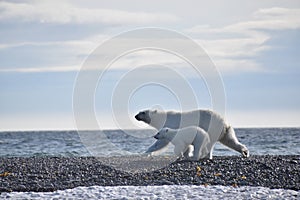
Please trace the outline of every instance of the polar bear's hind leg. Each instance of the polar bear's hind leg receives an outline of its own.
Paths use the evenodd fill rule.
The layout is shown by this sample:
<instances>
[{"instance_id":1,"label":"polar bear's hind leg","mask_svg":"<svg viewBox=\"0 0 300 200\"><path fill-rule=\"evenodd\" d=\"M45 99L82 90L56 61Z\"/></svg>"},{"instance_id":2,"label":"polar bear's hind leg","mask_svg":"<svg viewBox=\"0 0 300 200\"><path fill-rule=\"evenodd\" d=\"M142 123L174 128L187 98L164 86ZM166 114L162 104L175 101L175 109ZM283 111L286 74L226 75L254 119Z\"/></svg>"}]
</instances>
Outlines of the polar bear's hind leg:
<instances>
[{"instance_id":1,"label":"polar bear's hind leg","mask_svg":"<svg viewBox=\"0 0 300 200\"><path fill-rule=\"evenodd\" d=\"M220 140L221 143L230 148L242 154L243 157L249 157L249 151L247 147L243 144L240 143L237 138L234 130L230 125L226 130L225 134L224 135Z\"/></svg>"},{"instance_id":2,"label":"polar bear's hind leg","mask_svg":"<svg viewBox=\"0 0 300 200\"><path fill-rule=\"evenodd\" d=\"M187 159L193 156L194 150L194 146L193 145L189 145L186 151L184 152L183 157Z\"/></svg>"}]
</instances>

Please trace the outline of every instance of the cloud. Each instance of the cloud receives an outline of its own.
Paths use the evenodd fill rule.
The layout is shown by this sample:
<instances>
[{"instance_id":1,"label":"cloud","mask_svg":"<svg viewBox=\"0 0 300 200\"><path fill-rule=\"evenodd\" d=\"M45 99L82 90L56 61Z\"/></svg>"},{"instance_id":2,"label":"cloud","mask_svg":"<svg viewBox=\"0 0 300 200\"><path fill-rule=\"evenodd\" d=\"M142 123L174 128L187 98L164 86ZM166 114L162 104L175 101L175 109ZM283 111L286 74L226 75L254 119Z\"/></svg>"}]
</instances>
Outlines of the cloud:
<instances>
[{"instance_id":1,"label":"cloud","mask_svg":"<svg viewBox=\"0 0 300 200\"><path fill-rule=\"evenodd\" d=\"M6 68L0 69L0 73L9 73L13 72L22 73L35 73L52 72L76 72L80 70L80 66L52 66L48 67L42 67L24 68Z\"/></svg>"},{"instance_id":2,"label":"cloud","mask_svg":"<svg viewBox=\"0 0 300 200\"><path fill-rule=\"evenodd\" d=\"M271 31L281 30L300 29L300 9L274 8L269 8L265 9L260 9L253 13L251 19L221 27L212 27L208 25L198 25L183 31L187 33L206 50L208 54L221 72L225 73L255 71L265 71L262 65L256 61L256 57L260 55L264 52L272 49L271 44L267 42L272 39ZM60 23L88 23L127 24L145 24L155 22L173 22L178 20L176 16L165 14L160 14L140 12L130 12L118 10L100 9L88 9L64 2L60 3L59 7L50 1L28 1L31 3L16 3L0 2L0 20L15 20L35 22ZM79 69L79 61L86 57L99 45L105 40L112 36L103 34L101 35L96 35L76 40L72 40L44 42L25 41L14 43L0 44L0 50L23 46L33 46L43 48L54 47L48 49L59 48L66 52L72 57L74 62L70 64L63 61L58 66L48 67L21 69L2 69L1 72L15 71L16 72L42 72L55 71L59 72L66 71L75 71ZM161 52L154 53L149 51L135 53L125 57L121 62L115 63L115 68L129 68L133 66L152 64L165 64L178 67L183 66L183 61L173 56L167 56ZM109 49L106 53L110 53Z\"/></svg>"},{"instance_id":3,"label":"cloud","mask_svg":"<svg viewBox=\"0 0 300 200\"><path fill-rule=\"evenodd\" d=\"M39 41L41 42L33 41L24 41L18 42L4 43L0 44L0 52L1 50L5 51L7 49L11 48L28 47L47 48L51 47L62 48L66 51L75 55L76 56L80 55L84 55L86 56L100 44L104 41L110 38L110 36L108 35L99 34L76 40L54 41Z\"/></svg>"},{"instance_id":4,"label":"cloud","mask_svg":"<svg viewBox=\"0 0 300 200\"><path fill-rule=\"evenodd\" d=\"M249 29L252 25L252 28L258 29L271 30L276 30L295 29L299 29L300 27L300 9L292 9L273 7L275 8L262 9L258 10L254 15L257 20L250 22L247 23L249 24L245 24Z\"/></svg>"},{"instance_id":5,"label":"cloud","mask_svg":"<svg viewBox=\"0 0 300 200\"><path fill-rule=\"evenodd\" d=\"M175 16L170 14L162 13L131 12L127 11L120 10L106 9L93 9L78 7L76 5L67 3L63 1L59 1L59 3L52 1L31 1L28 3L20 3L0 2L0 21L14 20L19 21L27 22L50 23L55 23L64 24L71 23L76 24L95 23L99 23L113 25L123 25L138 24L140 25L154 23L164 23L175 22L179 19Z\"/></svg>"},{"instance_id":6,"label":"cloud","mask_svg":"<svg viewBox=\"0 0 300 200\"><path fill-rule=\"evenodd\" d=\"M273 47L266 43L272 39L271 31L275 31L300 29L300 9L276 8L261 9L253 13L252 20L241 22L218 28L214 28L207 25L198 25L186 30L186 32L198 38L206 38L208 39L195 40L202 45L222 72L234 71L257 71L264 70L260 65L254 61L256 56L260 55L263 52L271 49Z\"/></svg>"},{"instance_id":7,"label":"cloud","mask_svg":"<svg viewBox=\"0 0 300 200\"><path fill-rule=\"evenodd\" d=\"M34 41L14 43L0 44L0 50L4 51L10 48L18 48L23 47L30 50L33 47L38 49L35 53L36 57L42 57L47 56L44 54L50 54L53 49L59 50L68 53L64 56L64 60L58 57L57 65L48 66L50 65L47 63L34 64L30 66L23 66L20 68L14 68L3 65L0 65L0 73L16 72L23 73L59 72L79 71L81 66L80 65L84 63L84 59L91 55L91 53L107 39L112 38L108 35L95 35L80 40L41 42L34 42ZM112 64L111 68L121 70L127 70L138 66L158 64L164 64L171 65L178 64L182 65L183 60L169 53L152 50L140 50L132 52L127 55L121 57ZM104 55L95 52L89 59L90 64L89 69L92 70L106 67L101 64L103 56L108 56L115 57L114 53L116 52L108 48ZM132 43L136 39L128 39L122 40L122 44L124 45ZM68 59L67 56L72 58Z\"/></svg>"},{"instance_id":8,"label":"cloud","mask_svg":"<svg viewBox=\"0 0 300 200\"><path fill-rule=\"evenodd\" d=\"M245 35L250 35L254 33L251 31L274 30L296 29L300 29L300 9L296 9L280 8L275 7L275 8L260 9L252 14L253 19L248 21L240 22L230 25L219 28L213 28L208 25L198 25L187 30L187 31L197 33L233 33Z\"/></svg>"}]
</instances>

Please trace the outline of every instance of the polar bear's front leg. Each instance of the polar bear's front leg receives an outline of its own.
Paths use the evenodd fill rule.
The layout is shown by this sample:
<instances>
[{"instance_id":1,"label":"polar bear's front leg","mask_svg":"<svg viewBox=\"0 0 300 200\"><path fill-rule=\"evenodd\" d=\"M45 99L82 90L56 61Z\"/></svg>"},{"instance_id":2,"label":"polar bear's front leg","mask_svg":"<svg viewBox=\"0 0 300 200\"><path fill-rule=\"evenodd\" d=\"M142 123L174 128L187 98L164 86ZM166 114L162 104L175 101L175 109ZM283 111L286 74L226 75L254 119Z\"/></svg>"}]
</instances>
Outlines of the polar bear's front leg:
<instances>
[{"instance_id":1,"label":"polar bear's front leg","mask_svg":"<svg viewBox=\"0 0 300 200\"><path fill-rule=\"evenodd\" d=\"M194 153L191 159L193 160L197 160L201 159L205 157L211 153L212 153L210 147L209 149L209 145L210 141L208 136L205 137L205 136L198 134L197 134L193 142L194 148Z\"/></svg>"},{"instance_id":2,"label":"polar bear's front leg","mask_svg":"<svg viewBox=\"0 0 300 200\"><path fill-rule=\"evenodd\" d=\"M180 157L184 157L184 153L186 152L187 148L187 146L182 142L174 144L174 152L176 156Z\"/></svg>"},{"instance_id":3,"label":"polar bear's front leg","mask_svg":"<svg viewBox=\"0 0 300 200\"><path fill-rule=\"evenodd\" d=\"M167 145L171 142L166 139L160 139L158 140L148 148L148 150L144 153L148 153L149 154L150 152L150 155L154 155L158 154L164 150L165 150L167 146Z\"/></svg>"}]
</instances>

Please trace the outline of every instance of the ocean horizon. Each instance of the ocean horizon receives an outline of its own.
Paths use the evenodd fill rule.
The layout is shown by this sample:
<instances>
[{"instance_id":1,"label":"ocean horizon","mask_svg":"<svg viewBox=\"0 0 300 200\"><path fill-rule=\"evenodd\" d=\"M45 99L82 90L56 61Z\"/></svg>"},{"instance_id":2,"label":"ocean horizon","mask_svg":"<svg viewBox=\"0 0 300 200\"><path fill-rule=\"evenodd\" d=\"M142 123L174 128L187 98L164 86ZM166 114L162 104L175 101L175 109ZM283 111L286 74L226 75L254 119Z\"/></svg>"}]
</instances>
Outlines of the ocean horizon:
<instances>
[{"instance_id":1,"label":"ocean horizon","mask_svg":"<svg viewBox=\"0 0 300 200\"><path fill-rule=\"evenodd\" d=\"M156 131L152 129L132 129L122 130L115 129L111 130L85 130L81 131L73 130L60 130L8 131L0 131L0 156L35 156L39 155L50 156L92 156L96 145L98 151L102 152L97 156L112 156L117 152L118 156L122 152L127 152L123 155L129 155L127 153L140 154L146 151L148 147L156 141L153 137ZM239 141L248 147L251 155L295 155L300 154L300 128L293 127L291 128L258 128L235 128L236 134ZM226 156L231 155L238 155L240 154L225 147L224 145L217 143L214 149L214 155ZM92 135L98 138L96 142L87 144L86 139L86 135ZM168 155L173 155L172 144L163 154Z\"/></svg>"}]
</instances>

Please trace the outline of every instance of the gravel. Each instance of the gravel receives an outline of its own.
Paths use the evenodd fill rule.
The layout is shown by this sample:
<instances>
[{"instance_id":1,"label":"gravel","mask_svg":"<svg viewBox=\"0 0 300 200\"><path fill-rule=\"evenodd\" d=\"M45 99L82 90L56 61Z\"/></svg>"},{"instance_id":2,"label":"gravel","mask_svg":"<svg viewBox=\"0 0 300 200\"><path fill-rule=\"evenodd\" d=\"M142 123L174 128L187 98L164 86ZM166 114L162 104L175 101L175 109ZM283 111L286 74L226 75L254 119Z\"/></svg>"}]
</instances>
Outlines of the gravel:
<instances>
[{"instance_id":1,"label":"gravel","mask_svg":"<svg viewBox=\"0 0 300 200\"><path fill-rule=\"evenodd\" d=\"M10 158L4 157L0 157L0 192L27 192L31 191L40 192L50 192L58 190L70 189L81 186L138 186L161 185L220 185L237 187L242 186L256 186L267 187L272 189L279 188L300 191L300 155L287 155L281 156L267 155L265 156L252 156L248 158L244 158L232 156L226 156L214 157L213 160L206 159L199 161L176 161L170 164L173 158L163 157L148 157L138 156L105 158L85 157L14 157Z\"/></svg>"}]
</instances>

